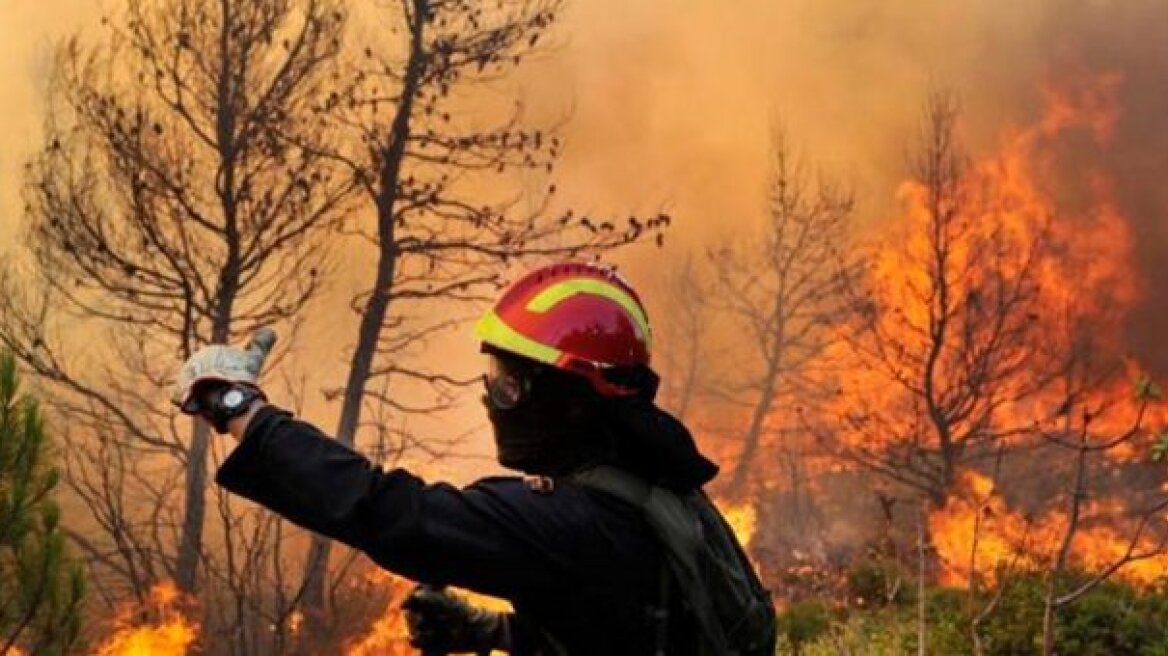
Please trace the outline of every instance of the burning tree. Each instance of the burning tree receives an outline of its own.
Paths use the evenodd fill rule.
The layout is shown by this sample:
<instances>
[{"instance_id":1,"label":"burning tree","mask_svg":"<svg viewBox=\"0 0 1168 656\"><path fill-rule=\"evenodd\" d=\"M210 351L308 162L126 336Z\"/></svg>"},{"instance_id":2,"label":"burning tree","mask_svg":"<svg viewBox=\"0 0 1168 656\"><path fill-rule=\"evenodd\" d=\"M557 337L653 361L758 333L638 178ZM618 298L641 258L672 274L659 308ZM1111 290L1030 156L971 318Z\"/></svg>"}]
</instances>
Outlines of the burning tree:
<instances>
[{"instance_id":1,"label":"burning tree","mask_svg":"<svg viewBox=\"0 0 1168 656\"><path fill-rule=\"evenodd\" d=\"M1157 387L1144 379L1133 402L1126 386L1135 368L1122 360L1122 321L1135 295L1127 265L1130 243L1104 177L1088 170L1069 182L1076 192L1070 202L1057 200L1062 172L1049 156L1072 135L1077 148L1104 148L1116 113L1111 97L1117 80L1103 75L1047 91L1048 111L1036 124L1012 136L1002 154L974 162L961 155L955 137L956 106L946 95L932 97L926 107L922 144L915 159L915 179L901 192L908 201L907 231L876 252L872 279L855 294L860 323L844 335L856 368L843 377L840 401L844 427L832 445L843 455L929 500L928 535L920 534L923 587L926 541L936 550L942 584L967 586L975 651L982 652L978 626L993 612L1019 571L1045 573L1044 642L1052 650L1055 614L1115 574L1144 585L1161 573L1166 535L1158 517L1165 507L1159 480L1149 480L1149 468L1132 462L1130 454L1146 449L1152 438L1147 424Z\"/></svg>"},{"instance_id":2,"label":"burning tree","mask_svg":"<svg viewBox=\"0 0 1168 656\"><path fill-rule=\"evenodd\" d=\"M1048 380L1039 343L1040 268L1048 246L1049 214L1010 195L1012 190L994 185L994 170L970 167L957 133L958 106L950 94L935 91L925 104L917 147L912 158L913 180L900 190L910 209L904 232L896 234L876 255L868 280L850 290L858 322L843 333L855 365L840 383L845 437L832 445L845 457L927 496L935 506L944 506L963 466L992 457L999 442L1017 433L1020 427L1003 421L1001 410L1042 388Z\"/></svg>"},{"instance_id":3,"label":"burning tree","mask_svg":"<svg viewBox=\"0 0 1168 656\"><path fill-rule=\"evenodd\" d=\"M1060 379L1062 392L1056 416L1039 429L1040 438L1069 454L1072 462L1063 491L1065 510L1054 531L1057 547L1048 559L1043 607L1042 647L1044 656L1054 655L1056 614L1113 576L1120 573L1147 585L1162 577L1168 562L1168 523L1163 515L1168 503L1154 471L1140 476L1141 465L1125 462L1123 450L1141 451L1154 436L1148 424L1152 406L1163 399L1159 386L1146 378L1139 379L1129 393L1125 389L1123 367L1101 366L1092 360L1091 336L1084 333L1070 350L1071 361ZM1121 486L1120 502L1099 498L1114 490L1117 476ZM1087 577L1069 581L1068 569L1087 569Z\"/></svg>"},{"instance_id":4,"label":"burning tree","mask_svg":"<svg viewBox=\"0 0 1168 656\"><path fill-rule=\"evenodd\" d=\"M352 84L331 95L319 109L350 129L353 147L328 152L347 169L362 191L368 217L352 229L355 237L371 244L377 257L367 289L352 300L360 319L344 385L333 392L341 404L336 436L343 444L355 444L366 404L400 413L442 410L459 381L412 360L419 347L444 330L463 323L456 309L460 304L482 300L499 287L504 266L515 259L593 253L633 242L666 226L668 217L630 218L623 227L567 212L555 217L546 213L554 184L535 194L507 193L508 175L519 173L549 174L562 146L554 130L526 124L521 103L508 108L474 107L483 97L474 93L498 82L541 48L563 7L563 0L530 0L492 5L464 0L403 0L375 9L393 38L361 47L351 74ZM305 597L311 619L325 617L330 542L316 537L308 561L309 583ZM387 389L411 382L433 387L440 401L418 408L410 407ZM410 436L398 433L394 452L399 453Z\"/></svg>"},{"instance_id":5,"label":"burning tree","mask_svg":"<svg viewBox=\"0 0 1168 656\"><path fill-rule=\"evenodd\" d=\"M72 563L66 551L64 534L60 524L60 511L53 499L59 472L49 464L52 446L46 434L42 415L35 400L21 393L15 358L7 351L0 353L0 655L20 654L22 649L35 654L64 654L76 645L81 624L81 609L85 588L81 567Z\"/></svg>"}]
</instances>

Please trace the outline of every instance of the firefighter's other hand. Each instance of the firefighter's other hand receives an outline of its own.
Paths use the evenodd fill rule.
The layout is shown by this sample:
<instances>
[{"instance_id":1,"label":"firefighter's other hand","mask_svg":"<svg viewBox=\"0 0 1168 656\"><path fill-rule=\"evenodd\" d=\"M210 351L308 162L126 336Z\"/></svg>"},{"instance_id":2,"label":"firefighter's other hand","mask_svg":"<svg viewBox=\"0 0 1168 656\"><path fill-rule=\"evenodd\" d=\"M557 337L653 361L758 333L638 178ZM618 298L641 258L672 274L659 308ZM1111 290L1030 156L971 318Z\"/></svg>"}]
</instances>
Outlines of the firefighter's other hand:
<instances>
[{"instance_id":1,"label":"firefighter's other hand","mask_svg":"<svg viewBox=\"0 0 1168 656\"><path fill-rule=\"evenodd\" d=\"M489 653L492 649L509 650L510 642L506 615L473 606L456 594L444 589L423 584L416 587L403 602L402 607L405 612L411 645L427 653Z\"/></svg>"},{"instance_id":2,"label":"firefighter's other hand","mask_svg":"<svg viewBox=\"0 0 1168 656\"><path fill-rule=\"evenodd\" d=\"M262 328L255 333L247 345L242 349L225 345L214 344L203 347L188 359L179 372L172 393L172 402L188 414L199 414L201 410L195 390L206 389L210 383L241 383L255 387L264 363L278 337L271 328Z\"/></svg>"}]
</instances>

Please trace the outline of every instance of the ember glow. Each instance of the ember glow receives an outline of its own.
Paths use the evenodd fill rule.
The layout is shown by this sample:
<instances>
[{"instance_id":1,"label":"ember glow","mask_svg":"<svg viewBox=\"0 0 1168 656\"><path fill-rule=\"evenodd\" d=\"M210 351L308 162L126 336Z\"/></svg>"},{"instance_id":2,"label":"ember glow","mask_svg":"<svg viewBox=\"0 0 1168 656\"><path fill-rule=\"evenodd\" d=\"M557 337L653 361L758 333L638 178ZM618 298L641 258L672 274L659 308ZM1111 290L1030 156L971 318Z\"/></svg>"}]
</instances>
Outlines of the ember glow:
<instances>
[{"instance_id":1,"label":"ember glow","mask_svg":"<svg viewBox=\"0 0 1168 656\"><path fill-rule=\"evenodd\" d=\"M1148 556L1122 566L1116 576L1136 584L1149 585L1165 575L1168 559L1159 554L1165 518L1157 516L1133 547L1133 530L1139 523L1138 496L1130 485L1139 475L1120 467L1137 467L1146 456L1149 436L1167 423L1159 389L1130 355L1124 323L1143 298L1146 286L1134 264L1132 226L1115 197L1117 169L1107 157L1123 108L1116 102L1125 81L1121 75L1074 72L1043 85L1044 112L1032 124L1005 129L993 152L961 162L956 193L960 220L937 227L938 199L925 181L912 179L900 185L901 213L871 250L873 309L865 338L843 333L827 354L839 363L839 393L827 403L827 417L849 417L837 439L874 460L887 453L896 478L905 464L919 467L918 492L930 485L929 537L939 559L939 583L966 587L972 578L992 585L1001 567L1041 571L1051 565L1068 530L1068 502L1074 486L1075 439L1095 446L1117 440L1115 446L1095 451L1083 467L1089 473L1110 466L1109 489L1092 489L1083 502L1067 554L1067 567L1099 572L1135 553ZM988 473L999 450L1010 463L1002 477ZM1113 372L1085 383L1075 378L1089 366ZM986 312L983 308L1008 308L1008 303L1025 303L1025 311ZM948 333L937 333L938 316L948 319ZM940 458L945 448L955 448L948 462ZM969 440L942 446L943 437ZM939 405L930 416L928 393ZM948 249L944 259L937 256L937 243ZM958 464L950 479L942 466ZM860 349L848 346L871 336ZM1004 320L997 326L980 318Z\"/></svg>"},{"instance_id":2,"label":"ember glow","mask_svg":"<svg viewBox=\"0 0 1168 656\"><path fill-rule=\"evenodd\" d=\"M756 531L758 522L757 511L754 505L749 502L736 503L730 502L716 502L725 519L733 531L740 544L746 547L750 545Z\"/></svg>"},{"instance_id":3,"label":"ember glow","mask_svg":"<svg viewBox=\"0 0 1168 656\"><path fill-rule=\"evenodd\" d=\"M400 607L401 602L413 587L413 583L405 579L386 575L386 579L391 591L391 596L385 613L375 621L366 634L355 639L346 648L344 653L348 656L404 656L415 653L408 643L408 631L404 614Z\"/></svg>"},{"instance_id":4,"label":"ember glow","mask_svg":"<svg viewBox=\"0 0 1168 656\"><path fill-rule=\"evenodd\" d=\"M371 581L385 587L389 592L389 598L385 612L373 624L366 633L348 642L343 653L347 656L408 656L418 653L409 643L409 635L405 615L401 608L401 603L417 584L405 578L393 575L383 570L373 570L368 576ZM507 612L512 609L508 602L495 598L477 594L457 588L451 588L455 593L463 597L470 603L475 606L499 612Z\"/></svg>"},{"instance_id":5,"label":"ember glow","mask_svg":"<svg viewBox=\"0 0 1168 656\"><path fill-rule=\"evenodd\" d=\"M1007 507L989 478L967 470L962 477L961 491L943 509L932 512L929 517L929 525L942 567L939 577L940 584L963 588L970 584L971 570L981 580L993 584L1001 569L1034 569L1048 566L1067 529L1066 512L1052 511L1040 517L1028 519ZM1084 526L1076 531L1070 550L1070 565L1091 572L1101 571L1121 560L1132 546L1132 536L1107 524L1092 524L1091 518L1111 519L1124 514L1124 510L1112 504L1093 503L1084 508ZM1116 574L1121 579L1142 587L1154 584L1168 571L1168 554L1158 553L1155 540L1148 538L1134 545L1135 553L1155 554L1124 565Z\"/></svg>"},{"instance_id":6,"label":"ember glow","mask_svg":"<svg viewBox=\"0 0 1168 656\"><path fill-rule=\"evenodd\" d=\"M95 650L96 656L182 656L188 653L194 644L199 626L183 614L180 607L184 602L179 591L172 582L167 581L155 585L150 592L148 602L142 607L125 606L118 612L113 633Z\"/></svg>"}]
</instances>

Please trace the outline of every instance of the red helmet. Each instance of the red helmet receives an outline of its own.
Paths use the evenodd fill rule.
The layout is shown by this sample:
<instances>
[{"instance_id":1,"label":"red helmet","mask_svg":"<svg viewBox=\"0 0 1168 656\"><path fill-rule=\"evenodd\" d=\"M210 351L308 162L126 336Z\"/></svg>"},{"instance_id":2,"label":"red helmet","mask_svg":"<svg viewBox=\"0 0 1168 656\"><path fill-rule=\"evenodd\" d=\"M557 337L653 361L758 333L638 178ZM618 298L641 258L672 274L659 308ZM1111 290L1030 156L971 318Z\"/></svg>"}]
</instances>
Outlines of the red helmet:
<instances>
[{"instance_id":1,"label":"red helmet","mask_svg":"<svg viewBox=\"0 0 1168 656\"><path fill-rule=\"evenodd\" d=\"M637 294L614 269L597 264L572 262L546 266L531 272L510 286L476 324L475 333L486 345L589 378L599 393L608 396L629 395L633 390L606 380L603 374L607 369L648 366L652 337L647 315Z\"/></svg>"}]
</instances>

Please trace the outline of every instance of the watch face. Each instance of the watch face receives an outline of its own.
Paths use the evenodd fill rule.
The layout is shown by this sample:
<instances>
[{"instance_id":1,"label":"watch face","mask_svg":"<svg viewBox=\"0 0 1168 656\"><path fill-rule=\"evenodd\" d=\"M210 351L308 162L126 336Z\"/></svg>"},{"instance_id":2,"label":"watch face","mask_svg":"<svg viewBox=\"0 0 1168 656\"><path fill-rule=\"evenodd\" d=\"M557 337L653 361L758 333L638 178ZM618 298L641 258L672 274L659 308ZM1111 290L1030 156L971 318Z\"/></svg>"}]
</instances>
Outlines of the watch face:
<instances>
[{"instance_id":1,"label":"watch face","mask_svg":"<svg viewBox=\"0 0 1168 656\"><path fill-rule=\"evenodd\" d=\"M234 410L240 406L244 399L244 395L242 391L233 388L224 393L222 398L222 402L226 408Z\"/></svg>"}]
</instances>

